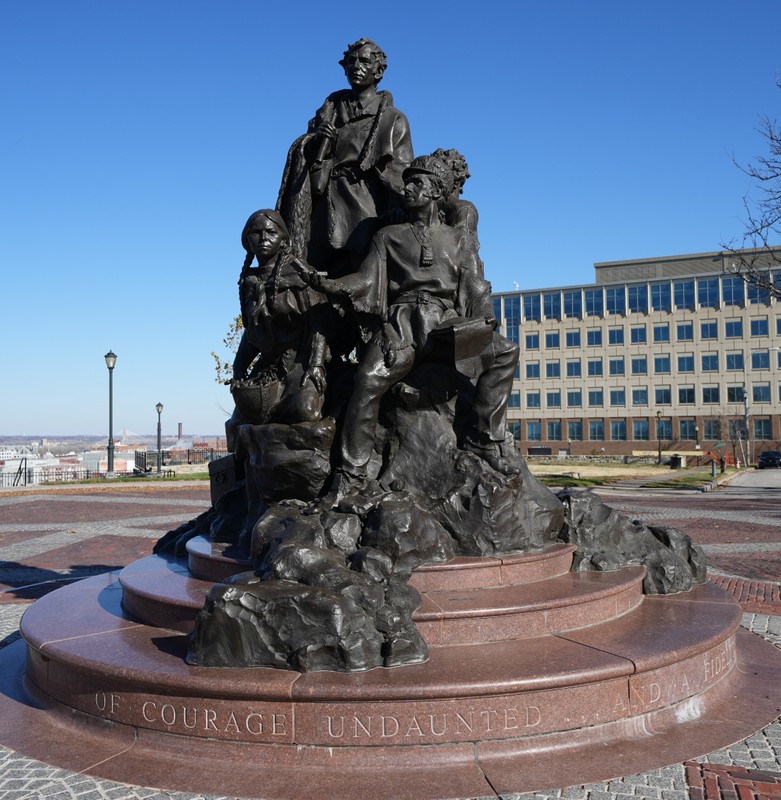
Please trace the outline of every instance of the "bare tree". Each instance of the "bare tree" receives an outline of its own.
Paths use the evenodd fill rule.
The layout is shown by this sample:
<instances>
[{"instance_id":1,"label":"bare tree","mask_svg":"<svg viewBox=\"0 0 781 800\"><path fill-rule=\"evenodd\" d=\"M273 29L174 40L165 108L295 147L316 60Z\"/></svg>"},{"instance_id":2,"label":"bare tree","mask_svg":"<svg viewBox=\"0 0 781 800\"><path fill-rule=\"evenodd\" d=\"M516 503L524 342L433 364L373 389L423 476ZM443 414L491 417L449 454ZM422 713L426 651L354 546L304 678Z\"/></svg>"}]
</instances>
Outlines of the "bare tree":
<instances>
[{"instance_id":1,"label":"bare tree","mask_svg":"<svg viewBox=\"0 0 781 800\"><path fill-rule=\"evenodd\" d=\"M740 244L737 240L722 245L726 254L733 259L733 269L743 280L776 297L781 297L781 284L775 282L770 269L781 265L781 248L772 242L781 239L781 126L766 116L761 116L758 130L767 145L767 153L744 165L733 158L734 164L752 180L752 188L743 199L745 214L745 227ZM776 84L781 90L781 80Z\"/></svg>"},{"instance_id":2,"label":"bare tree","mask_svg":"<svg viewBox=\"0 0 781 800\"><path fill-rule=\"evenodd\" d=\"M215 363L216 376L215 381L221 384L228 383L233 373L232 363L237 351L240 340L244 330L241 315L234 318L230 323L226 335L223 339L223 345L229 353L227 358L223 355L212 351L211 355Z\"/></svg>"}]
</instances>

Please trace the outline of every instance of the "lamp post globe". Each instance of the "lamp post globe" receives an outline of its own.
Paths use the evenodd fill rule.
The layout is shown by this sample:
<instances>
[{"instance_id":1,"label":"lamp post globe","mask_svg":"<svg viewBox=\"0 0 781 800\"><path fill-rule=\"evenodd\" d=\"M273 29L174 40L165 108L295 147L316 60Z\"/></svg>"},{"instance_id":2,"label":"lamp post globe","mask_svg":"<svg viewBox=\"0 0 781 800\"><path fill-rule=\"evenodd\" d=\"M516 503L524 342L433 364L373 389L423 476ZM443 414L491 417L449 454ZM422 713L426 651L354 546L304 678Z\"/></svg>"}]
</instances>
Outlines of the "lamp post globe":
<instances>
[{"instance_id":1,"label":"lamp post globe","mask_svg":"<svg viewBox=\"0 0 781 800\"><path fill-rule=\"evenodd\" d=\"M161 414L164 407L162 403L158 402L155 407L158 415L157 428L157 472L159 476L161 473L162 458L161 449Z\"/></svg>"},{"instance_id":2,"label":"lamp post globe","mask_svg":"<svg viewBox=\"0 0 781 800\"><path fill-rule=\"evenodd\" d=\"M107 474L113 474L114 466L113 418L113 372L117 359L117 355L110 350L104 356L106 365L109 372L109 431L107 453Z\"/></svg>"}]
</instances>

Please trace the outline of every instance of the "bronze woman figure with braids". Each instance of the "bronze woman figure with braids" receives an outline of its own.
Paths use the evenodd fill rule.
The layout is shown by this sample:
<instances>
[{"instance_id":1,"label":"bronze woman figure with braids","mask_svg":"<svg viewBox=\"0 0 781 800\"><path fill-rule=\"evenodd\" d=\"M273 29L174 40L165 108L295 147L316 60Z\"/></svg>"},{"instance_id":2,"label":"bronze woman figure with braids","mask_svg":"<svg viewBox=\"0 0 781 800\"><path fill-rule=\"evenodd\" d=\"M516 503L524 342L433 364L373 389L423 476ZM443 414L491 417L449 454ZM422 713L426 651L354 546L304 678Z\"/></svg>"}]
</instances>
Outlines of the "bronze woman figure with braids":
<instances>
[{"instance_id":1,"label":"bronze woman figure with braids","mask_svg":"<svg viewBox=\"0 0 781 800\"><path fill-rule=\"evenodd\" d=\"M318 420L322 409L325 387L326 344L319 318L324 297L307 286L299 274L306 268L290 253L288 229L277 211L263 208L250 216L243 230L241 240L247 253L239 281L241 315L244 331L233 365L232 393L242 420L257 423L283 419L288 423Z\"/></svg>"}]
</instances>

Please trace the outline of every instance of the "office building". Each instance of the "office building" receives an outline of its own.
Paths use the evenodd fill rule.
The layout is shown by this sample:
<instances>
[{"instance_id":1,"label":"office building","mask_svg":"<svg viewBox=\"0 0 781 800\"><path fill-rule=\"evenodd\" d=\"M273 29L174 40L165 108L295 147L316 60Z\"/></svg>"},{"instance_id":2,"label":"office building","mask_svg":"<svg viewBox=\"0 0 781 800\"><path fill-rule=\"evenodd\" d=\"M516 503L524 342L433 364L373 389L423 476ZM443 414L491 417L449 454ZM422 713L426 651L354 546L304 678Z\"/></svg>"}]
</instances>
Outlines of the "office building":
<instances>
[{"instance_id":1,"label":"office building","mask_svg":"<svg viewBox=\"0 0 781 800\"><path fill-rule=\"evenodd\" d=\"M781 301L770 291L747 283L733 271L733 257L723 252L595 264L594 284L494 293L494 309L503 334L520 345L521 354L508 410L508 424L523 452L624 455L712 450L745 461L765 449L779 449L781 424ZM781 264L768 271L781 290Z\"/></svg>"}]
</instances>

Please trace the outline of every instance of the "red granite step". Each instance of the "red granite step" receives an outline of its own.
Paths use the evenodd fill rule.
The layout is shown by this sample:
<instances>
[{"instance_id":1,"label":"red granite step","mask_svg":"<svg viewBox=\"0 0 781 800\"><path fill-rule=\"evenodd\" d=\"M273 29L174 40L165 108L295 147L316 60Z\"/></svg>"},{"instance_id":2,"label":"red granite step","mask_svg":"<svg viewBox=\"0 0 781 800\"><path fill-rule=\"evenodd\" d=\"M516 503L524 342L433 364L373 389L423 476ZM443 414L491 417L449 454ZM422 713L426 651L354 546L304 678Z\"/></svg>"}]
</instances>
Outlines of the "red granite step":
<instances>
[{"instance_id":1,"label":"red granite step","mask_svg":"<svg viewBox=\"0 0 781 800\"><path fill-rule=\"evenodd\" d=\"M183 659L187 637L175 631L136 623L122 611L120 583L101 575L51 593L30 608L22 621L22 634L29 647L27 675L46 696L79 711L132 727L191 737L287 746L384 748L390 745L438 745L482 741L507 742L530 736L528 747L544 745L544 737L569 731L576 737L596 726L623 725L642 716L675 708L678 714L701 714L706 699L728 690L735 677L735 631L741 618L738 604L714 586L697 587L685 597L649 599L624 617L568 634L539 636L522 640L505 639L482 645L433 646L428 663L393 669L377 669L364 673L300 673L273 669L213 669L188 666Z\"/></svg>"},{"instance_id":2,"label":"red granite step","mask_svg":"<svg viewBox=\"0 0 781 800\"><path fill-rule=\"evenodd\" d=\"M410 583L421 591L455 588L465 589L533 582L564 574L570 570L574 545L559 543L536 553L510 554L483 558L458 556L445 564L426 565L415 569ZM251 569L251 562L246 553L239 551L235 546L211 541L204 537L196 537L187 543L188 567L194 577L215 582L221 582L231 575Z\"/></svg>"},{"instance_id":3,"label":"red granite step","mask_svg":"<svg viewBox=\"0 0 781 800\"><path fill-rule=\"evenodd\" d=\"M511 638L523 638L581 627L621 616L639 604L642 599L643 567L629 567L612 573L566 573L529 583L501 584L478 588L446 589L422 592L422 604L413 617L427 644L454 643L476 643ZM146 624L189 632L211 586L210 582L190 577L186 569L178 562L151 556L133 563L121 571L119 579L124 591L124 608ZM471 567L451 569L446 565L426 568L426 584L438 585L433 575L440 569L446 572L444 584L452 582L453 573L469 574ZM492 568L495 579L516 575L512 563L508 569L497 558Z\"/></svg>"},{"instance_id":4,"label":"red granite step","mask_svg":"<svg viewBox=\"0 0 781 800\"><path fill-rule=\"evenodd\" d=\"M511 739L424 746L283 746L168 734L164 731L118 723L62 705L25 679L24 643L18 642L0 651L0 719L0 740L5 746L51 764L96 777L169 790L280 800L303 796L315 800L362 800L369 790L373 800L438 800L514 794L607 780L626 773L628 763L634 771L643 772L716 750L743 738L775 719L781 694L781 655L768 643L744 630L737 630L738 661L728 684L720 683L696 697L696 704L690 699L663 709L586 728L545 735L519 735ZM120 708L127 695L117 692L96 698L107 709ZM345 717L346 731L355 732L356 720ZM339 719L333 719L333 733L341 731ZM517 716L502 720L516 725ZM273 732L274 718L267 720ZM495 724L496 714L487 715Z\"/></svg>"}]
</instances>

